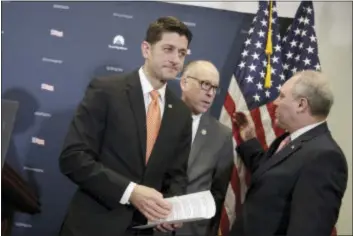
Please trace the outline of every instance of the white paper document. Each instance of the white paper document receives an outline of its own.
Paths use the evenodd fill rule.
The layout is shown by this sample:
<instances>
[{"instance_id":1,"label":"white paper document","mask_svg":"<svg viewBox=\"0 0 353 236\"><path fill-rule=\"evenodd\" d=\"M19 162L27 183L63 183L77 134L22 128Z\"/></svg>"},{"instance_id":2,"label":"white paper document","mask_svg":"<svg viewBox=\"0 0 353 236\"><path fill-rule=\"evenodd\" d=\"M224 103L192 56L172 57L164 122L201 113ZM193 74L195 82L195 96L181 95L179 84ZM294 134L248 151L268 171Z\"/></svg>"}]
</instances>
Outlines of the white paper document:
<instances>
[{"instance_id":1,"label":"white paper document","mask_svg":"<svg viewBox=\"0 0 353 236\"><path fill-rule=\"evenodd\" d=\"M216 207L214 199L210 191L203 191L201 192L195 193L174 197L164 199L172 204L172 210L169 216L165 219L160 220L156 221L150 221L145 225L137 226L133 228L137 229L142 229L149 228L153 227L162 223L170 223L187 222L213 218L216 212Z\"/></svg>"}]
</instances>

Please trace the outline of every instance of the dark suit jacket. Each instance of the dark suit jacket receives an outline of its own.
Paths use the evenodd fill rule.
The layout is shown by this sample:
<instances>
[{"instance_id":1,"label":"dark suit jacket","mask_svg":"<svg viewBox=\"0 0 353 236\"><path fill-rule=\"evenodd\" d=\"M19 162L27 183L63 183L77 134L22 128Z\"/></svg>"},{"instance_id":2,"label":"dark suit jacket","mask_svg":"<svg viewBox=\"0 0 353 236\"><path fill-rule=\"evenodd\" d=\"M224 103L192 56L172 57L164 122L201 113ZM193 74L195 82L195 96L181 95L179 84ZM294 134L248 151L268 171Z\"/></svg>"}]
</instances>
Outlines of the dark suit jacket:
<instances>
[{"instance_id":1,"label":"dark suit jacket","mask_svg":"<svg viewBox=\"0 0 353 236\"><path fill-rule=\"evenodd\" d=\"M210 190L215 200L216 206L216 214L212 219L193 222L188 223L184 223L182 228L178 230L175 235L180 236L184 235L191 236L196 236L217 235L222 207L229 182L232 169L234 165L233 162L234 151L232 137L232 131L207 113L201 116L200 121L191 150L188 163L188 176L189 182L187 188L187 193L193 193L201 191Z\"/></svg>"},{"instance_id":2,"label":"dark suit jacket","mask_svg":"<svg viewBox=\"0 0 353 236\"><path fill-rule=\"evenodd\" d=\"M61 236L115 236L124 235L125 230L134 223L139 224L146 224L146 219L131 205L123 205L119 202L130 181L154 188L158 191L162 191L162 180L167 181L169 188L164 190L170 195L185 194L187 179L187 161L190 150L191 136L191 115L189 110L167 87L165 97L165 108L158 137L147 166L145 163L146 141L146 114L141 84L137 71L126 75L107 77L95 79L90 83L83 99L77 110L69 129L60 158L60 170L79 187L73 198L61 230Z\"/></svg>"},{"instance_id":3,"label":"dark suit jacket","mask_svg":"<svg viewBox=\"0 0 353 236\"><path fill-rule=\"evenodd\" d=\"M295 139L276 154L273 154L281 141L289 134L285 134L274 141L267 152L264 152L258 141L254 139L242 144L237 149L245 164L252 173L252 178L243 207L243 211L240 218L235 221L230 236L253 236L257 235L266 236L280 235L293 236L330 236L338 217L342 199L347 185L347 164L344 154L331 135L325 122Z\"/></svg>"}]
</instances>

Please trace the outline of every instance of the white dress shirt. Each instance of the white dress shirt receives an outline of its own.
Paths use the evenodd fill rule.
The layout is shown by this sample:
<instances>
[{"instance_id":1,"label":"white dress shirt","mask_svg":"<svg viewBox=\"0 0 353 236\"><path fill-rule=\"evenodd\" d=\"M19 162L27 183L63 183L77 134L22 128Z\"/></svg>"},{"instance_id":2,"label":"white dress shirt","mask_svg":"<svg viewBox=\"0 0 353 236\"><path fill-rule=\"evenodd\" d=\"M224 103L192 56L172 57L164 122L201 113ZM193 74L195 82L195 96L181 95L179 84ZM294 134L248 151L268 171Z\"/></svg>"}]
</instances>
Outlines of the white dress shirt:
<instances>
[{"instance_id":1,"label":"white dress shirt","mask_svg":"<svg viewBox=\"0 0 353 236\"><path fill-rule=\"evenodd\" d=\"M142 88L145 107L146 115L147 113L148 107L152 99L150 92L154 90L153 87L147 78L142 68L142 66L138 71ZM137 184L133 182L130 182L123 195L119 202L122 204L129 204L129 200L134 188ZM163 117L165 104L165 100L166 84L161 87L161 88L157 90L160 96L159 97L159 104L161 112L161 117Z\"/></svg>"},{"instance_id":2,"label":"white dress shirt","mask_svg":"<svg viewBox=\"0 0 353 236\"><path fill-rule=\"evenodd\" d=\"M192 115L193 122L192 123L192 144L193 142L195 137L200 123L200 121L202 114L197 114L199 115Z\"/></svg>"},{"instance_id":3,"label":"white dress shirt","mask_svg":"<svg viewBox=\"0 0 353 236\"><path fill-rule=\"evenodd\" d=\"M308 125L297 130L291 134L290 133L291 141L292 141L297 138L301 135L305 133L319 125L325 122L326 121L322 121L317 123L316 123L309 125Z\"/></svg>"}]
</instances>

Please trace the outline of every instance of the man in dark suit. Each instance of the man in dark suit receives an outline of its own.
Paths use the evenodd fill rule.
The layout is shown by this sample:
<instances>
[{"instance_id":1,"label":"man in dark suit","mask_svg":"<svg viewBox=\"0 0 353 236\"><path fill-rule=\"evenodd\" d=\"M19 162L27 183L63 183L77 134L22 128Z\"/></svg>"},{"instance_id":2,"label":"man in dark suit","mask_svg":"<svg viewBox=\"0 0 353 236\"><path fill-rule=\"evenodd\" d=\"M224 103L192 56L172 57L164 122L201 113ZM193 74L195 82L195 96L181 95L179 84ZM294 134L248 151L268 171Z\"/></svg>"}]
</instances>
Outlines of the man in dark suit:
<instances>
[{"instance_id":1,"label":"man in dark suit","mask_svg":"<svg viewBox=\"0 0 353 236\"><path fill-rule=\"evenodd\" d=\"M147 234L152 232L142 232L132 229L134 225L146 224L146 219L153 220L167 217L172 207L163 198L162 191L168 196L185 194L187 180L187 161L190 150L191 138L191 115L189 109L166 86L166 81L174 79L182 69L192 35L188 28L180 21L173 17L163 17L149 25L145 39L142 43L141 48L145 63L140 69L125 75L94 79L89 85L83 100L79 105L68 132L60 158L60 170L79 187L73 198L63 224L60 235L65 236L111 236ZM181 225L167 225L168 228L174 229Z\"/></svg>"},{"instance_id":2,"label":"man in dark suit","mask_svg":"<svg viewBox=\"0 0 353 236\"><path fill-rule=\"evenodd\" d=\"M182 228L176 230L174 235L179 236L196 236L217 235L218 227L220 219L221 211L233 166L233 160L234 152L231 129L223 125L208 113L209 110L219 89L219 73L216 67L209 61L198 60L190 62L186 67L181 77L180 84L182 92L182 99L192 111L193 124L192 122L192 144L188 164L188 178L187 193L193 193L208 190L210 190L216 202L216 214L212 219L193 222L184 223ZM160 235L169 235L167 234L157 234Z\"/></svg>"},{"instance_id":3,"label":"man in dark suit","mask_svg":"<svg viewBox=\"0 0 353 236\"><path fill-rule=\"evenodd\" d=\"M276 124L288 132L276 139L265 153L259 142L255 139L254 128L250 120L240 114L236 115L234 120L241 130L241 138L246 141L237 147L237 151L252 174L251 183L243 207L241 217L234 222L230 236L252 236L256 235L267 236L279 235L294 236L330 236L337 220L343 196L345 192L347 183L347 164L344 154L331 135L327 125L326 120L333 102L333 95L326 81L321 73L314 71L304 71L296 74L283 85L275 102L276 107Z\"/></svg>"}]
</instances>

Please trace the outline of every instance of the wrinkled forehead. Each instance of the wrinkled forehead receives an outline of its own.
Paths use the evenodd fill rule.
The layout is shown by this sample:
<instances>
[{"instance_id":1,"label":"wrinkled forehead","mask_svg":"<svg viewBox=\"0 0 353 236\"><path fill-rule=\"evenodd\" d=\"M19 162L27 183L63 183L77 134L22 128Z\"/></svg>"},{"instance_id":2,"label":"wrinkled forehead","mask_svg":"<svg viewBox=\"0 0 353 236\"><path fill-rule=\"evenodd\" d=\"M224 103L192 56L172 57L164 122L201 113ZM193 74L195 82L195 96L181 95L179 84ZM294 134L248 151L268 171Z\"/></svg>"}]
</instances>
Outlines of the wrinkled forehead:
<instances>
[{"instance_id":1,"label":"wrinkled forehead","mask_svg":"<svg viewBox=\"0 0 353 236\"><path fill-rule=\"evenodd\" d=\"M218 85L219 83L219 75L218 71L213 68L208 67L206 66L198 65L189 69L186 74L189 76L194 77L201 81L206 81L211 83L215 85Z\"/></svg>"}]
</instances>

